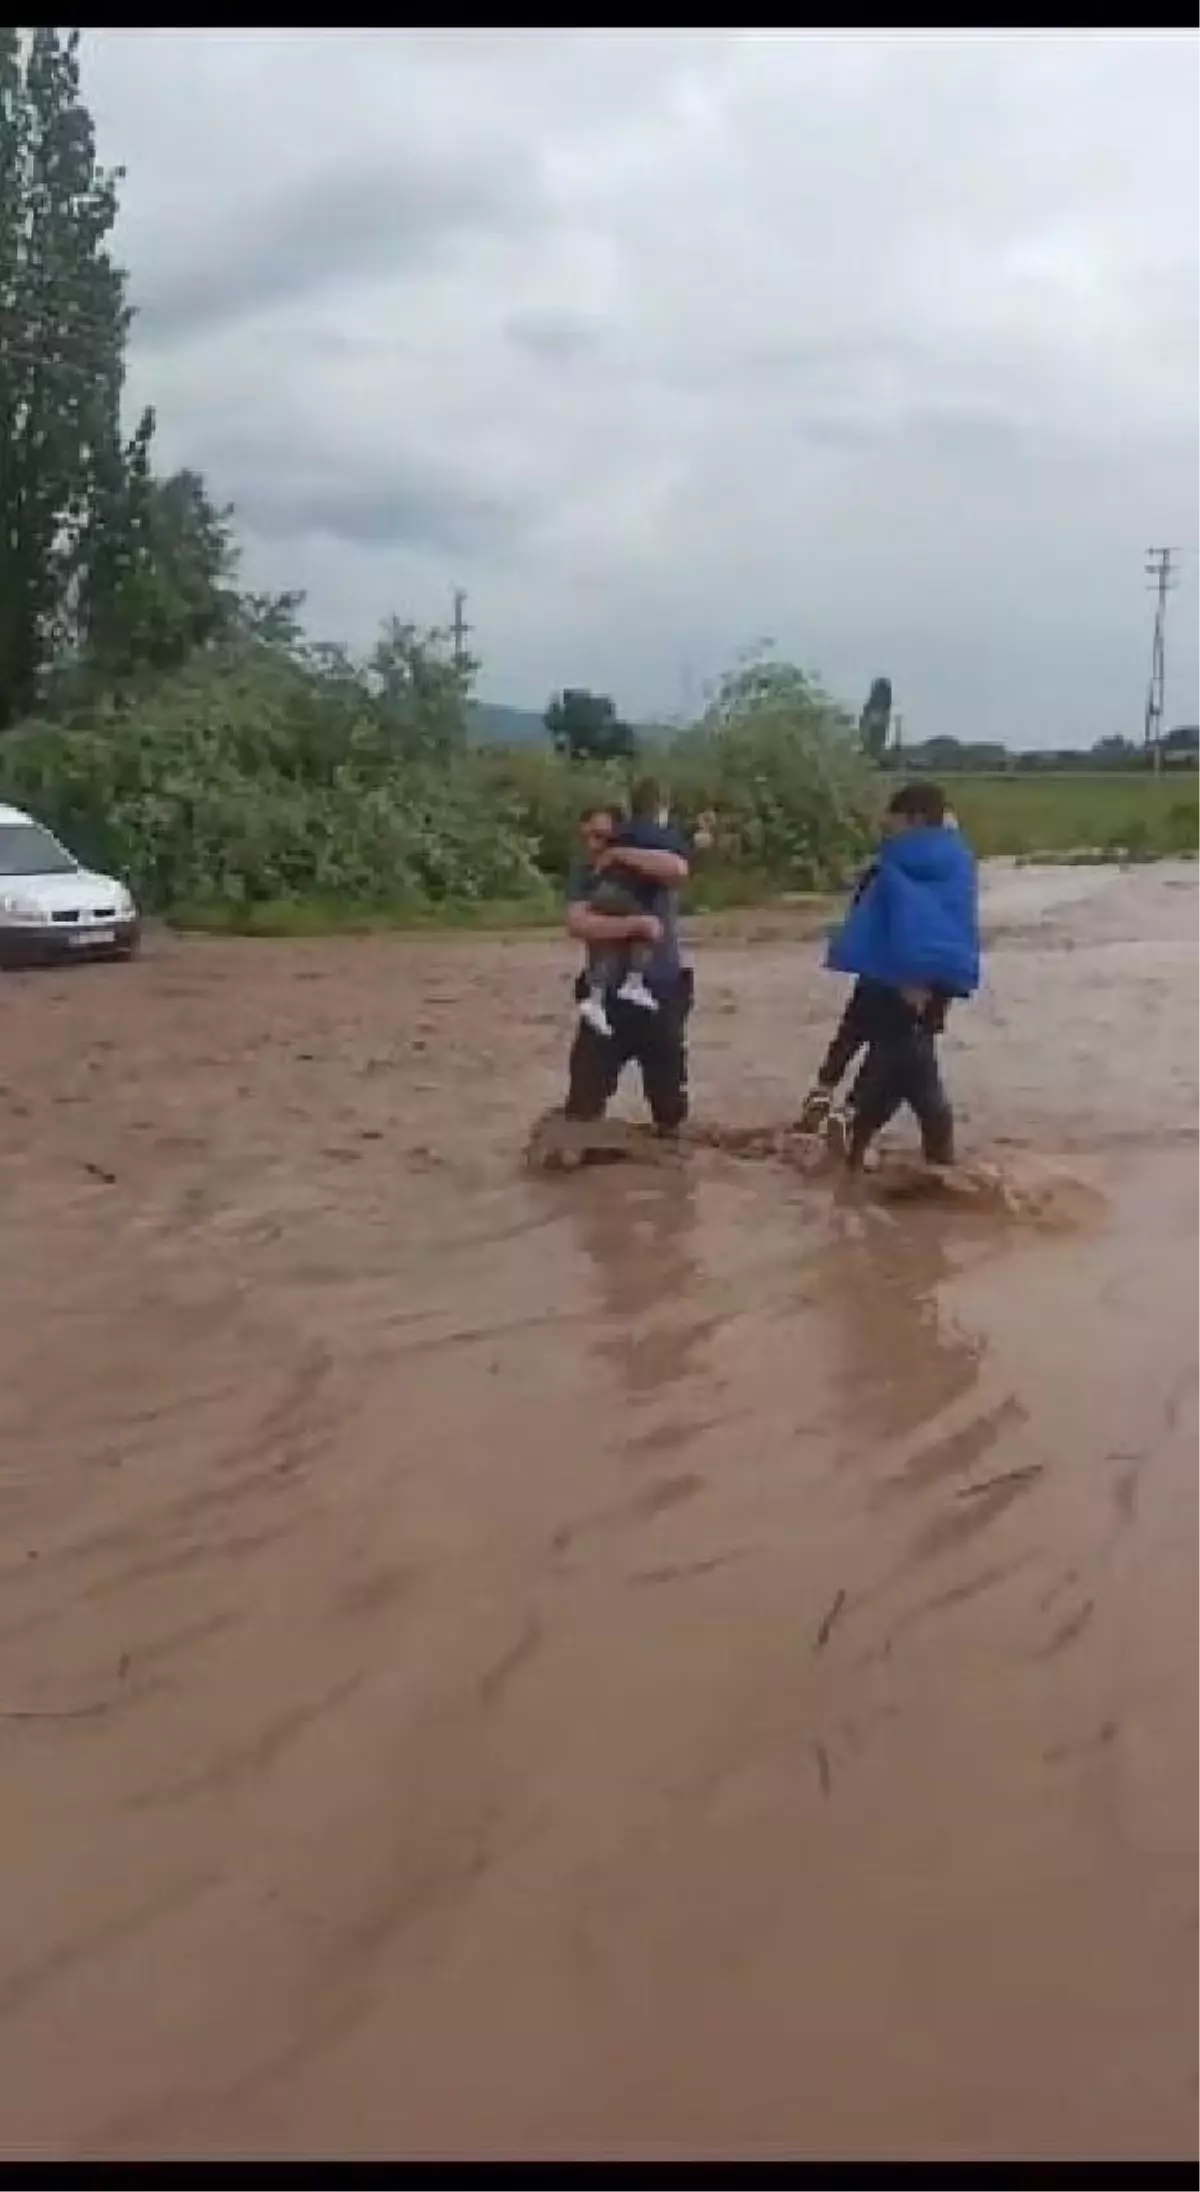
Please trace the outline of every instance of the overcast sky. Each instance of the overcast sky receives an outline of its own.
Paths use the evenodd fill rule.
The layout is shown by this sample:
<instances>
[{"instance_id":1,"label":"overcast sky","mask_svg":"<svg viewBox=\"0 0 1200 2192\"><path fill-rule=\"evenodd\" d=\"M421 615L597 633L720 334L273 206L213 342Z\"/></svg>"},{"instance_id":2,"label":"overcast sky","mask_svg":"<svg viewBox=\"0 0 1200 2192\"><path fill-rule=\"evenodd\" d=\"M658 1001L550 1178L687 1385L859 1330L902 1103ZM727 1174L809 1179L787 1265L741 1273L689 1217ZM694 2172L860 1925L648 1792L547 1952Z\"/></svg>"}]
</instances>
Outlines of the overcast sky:
<instances>
[{"instance_id":1,"label":"overcast sky","mask_svg":"<svg viewBox=\"0 0 1200 2192\"><path fill-rule=\"evenodd\" d=\"M631 715L678 712L741 649L765 634L857 708L873 675L890 673L909 736L947 733L1047 745L1140 730L1152 624L1142 567L1148 544L1190 551L1169 634L1168 721L1196 720L1200 371L1197 156L1200 89L1195 35L850 35L584 31L304 32L108 30L86 34L85 83L105 161L127 166L119 240L137 305L130 393L158 407L161 461L196 465L237 509L254 582L307 587L310 623L320 635L366 641L386 613L445 621L454 584L466 587L486 696L538 707L563 682L609 690Z\"/></svg>"}]
</instances>

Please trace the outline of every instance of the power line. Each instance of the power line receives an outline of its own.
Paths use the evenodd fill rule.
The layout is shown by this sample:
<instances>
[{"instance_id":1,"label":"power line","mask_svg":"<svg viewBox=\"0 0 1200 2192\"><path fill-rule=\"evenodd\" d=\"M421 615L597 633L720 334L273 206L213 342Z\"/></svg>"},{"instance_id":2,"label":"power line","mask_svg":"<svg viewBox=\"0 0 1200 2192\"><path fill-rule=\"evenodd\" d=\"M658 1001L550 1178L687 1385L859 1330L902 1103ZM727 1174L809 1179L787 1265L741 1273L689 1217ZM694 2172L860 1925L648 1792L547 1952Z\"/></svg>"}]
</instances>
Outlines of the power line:
<instances>
[{"instance_id":1,"label":"power line","mask_svg":"<svg viewBox=\"0 0 1200 2192\"><path fill-rule=\"evenodd\" d=\"M1167 602L1169 593L1175 590L1178 583L1172 560L1180 551L1171 547L1148 549L1145 569L1156 597L1151 662L1144 716L1144 751L1156 770L1161 767L1165 698L1165 637Z\"/></svg>"}]
</instances>

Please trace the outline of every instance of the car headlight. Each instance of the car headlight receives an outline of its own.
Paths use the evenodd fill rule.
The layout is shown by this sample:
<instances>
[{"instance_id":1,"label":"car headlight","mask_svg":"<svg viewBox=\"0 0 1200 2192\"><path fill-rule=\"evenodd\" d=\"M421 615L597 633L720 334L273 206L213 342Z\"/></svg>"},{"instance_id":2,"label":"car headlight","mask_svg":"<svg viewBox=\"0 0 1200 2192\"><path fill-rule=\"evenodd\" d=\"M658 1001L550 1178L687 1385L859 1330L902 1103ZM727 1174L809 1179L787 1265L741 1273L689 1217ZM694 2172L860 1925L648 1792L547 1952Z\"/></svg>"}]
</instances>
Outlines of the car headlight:
<instances>
[{"instance_id":1,"label":"car headlight","mask_svg":"<svg viewBox=\"0 0 1200 2192\"><path fill-rule=\"evenodd\" d=\"M31 898L16 892L0 892L0 913L29 922L44 923L50 918L44 908Z\"/></svg>"}]
</instances>

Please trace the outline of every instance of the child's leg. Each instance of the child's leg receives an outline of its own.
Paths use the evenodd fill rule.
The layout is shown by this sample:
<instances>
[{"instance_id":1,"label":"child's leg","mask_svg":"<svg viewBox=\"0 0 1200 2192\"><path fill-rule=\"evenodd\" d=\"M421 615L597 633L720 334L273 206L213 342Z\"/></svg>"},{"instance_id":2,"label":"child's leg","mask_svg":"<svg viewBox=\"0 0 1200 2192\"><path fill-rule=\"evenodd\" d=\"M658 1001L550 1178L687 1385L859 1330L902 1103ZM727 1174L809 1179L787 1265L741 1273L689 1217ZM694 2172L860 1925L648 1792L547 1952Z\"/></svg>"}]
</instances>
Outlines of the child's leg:
<instances>
[{"instance_id":1,"label":"child's leg","mask_svg":"<svg viewBox=\"0 0 1200 2192\"><path fill-rule=\"evenodd\" d=\"M658 1012L658 1003L646 984L645 975L653 957L653 947L643 941L635 941L621 947L622 968L616 986L616 993L623 1001L652 1012ZM643 909L639 899L626 888L618 886L616 892L621 901L619 906L613 905L611 910L639 914Z\"/></svg>"},{"instance_id":2,"label":"child's leg","mask_svg":"<svg viewBox=\"0 0 1200 2192\"><path fill-rule=\"evenodd\" d=\"M849 1095L842 1105L842 1116L847 1124L845 1130L849 1136L849 1124L862 1104L862 1089L870 1086L867 1082L867 1065L869 1065L869 1054L862 1062L849 1086Z\"/></svg>"},{"instance_id":3,"label":"child's leg","mask_svg":"<svg viewBox=\"0 0 1200 2192\"><path fill-rule=\"evenodd\" d=\"M817 1086L831 1093L837 1088L867 1038L863 1022L861 989L856 985L818 1070L816 1080Z\"/></svg>"},{"instance_id":4,"label":"child's leg","mask_svg":"<svg viewBox=\"0 0 1200 2192\"><path fill-rule=\"evenodd\" d=\"M657 1012L657 1002L645 984L644 974L651 957L651 947L642 942L632 941L610 947L594 955L593 966L603 965L603 977L594 981L591 997L581 1009L594 1026L608 1025L603 1000L604 991L611 990L626 1002ZM591 898L592 909L601 913L626 916L642 912L641 902L628 885L613 878L605 878Z\"/></svg>"},{"instance_id":5,"label":"child's leg","mask_svg":"<svg viewBox=\"0 0 1200 2192\"><path fill-rule=\"evenodd\" d=\"M657 1012L659 1003L645 983L645 974L652 957L652 948L644 944L632 944L627 951L627 970L617 989L617 995L623 1000L648 1011Z\"/></svg>"},{"instance_id":6,"label":"child's leg","mask_svg":"<svg viewBox=\"0 0 1200 2192\"><path fill-rule=\"evenodd\" d=\"M590 900L592 910L607 915L626 917L640 912L638 901L626 885L613 878L606 878L599 883ZM593 966L604 969L598 986L605 989L617 987L628 971L634 946L626 943L603 946L593 954Z\"/></svg>"},{"instance_id":7,"label":"child's leg","mask_svg":"<svg viewBox=\"0 0 1200 2192\"><path fill-rule=\"evenodd\" d=\"M630 948L627 944L613 944L608 946L594 948L589 958L587 992L580 1004L580 1018L602 1036L609 1036L612 1030L605 1004L606 994L617 991L628 973ZM589 902L598 913L623 916L638 911L637 901L625 886L614 879L605 879L599 883Z\"/></svg>"},{"instance_id":8,"label":"child's leg","mask_svg":"<svg viewBox=\"0 0 1200 2192\"><path fill-rule=\"evenodd\" d=\"M625 955L622 947L608 949L594 949L589 956L587 972L587 986L579 1005L579 1019L606 1038L613 1033L606 1006L606 997L618 988L625 970Z\"/></svg>"},{"instance_id":9,"label":"child's leg","mask_svg":"<svg viewBox=\"0 0 1200 2192\"><path fill-rule=\"evenodd\" d=\"M627 965L627 955L624 946L595 948L589 957L588 972L589 987L601 992L615 988L624 975Z\"/></svg>"},{"instance_id":10,"label":"child's leg","mask_svg":"<svg viewBox=\"0 0 1200 2192\"><path fill-rule=\"evenodd\" d=\"M818 1069L816 1080L804 1100L798 1122L801 1132L817 1132L829 1120L833 1094L857 1054L869 1039L867 996L860 981L852 992L833 1038Z\"/></svg>"}]
</instances>

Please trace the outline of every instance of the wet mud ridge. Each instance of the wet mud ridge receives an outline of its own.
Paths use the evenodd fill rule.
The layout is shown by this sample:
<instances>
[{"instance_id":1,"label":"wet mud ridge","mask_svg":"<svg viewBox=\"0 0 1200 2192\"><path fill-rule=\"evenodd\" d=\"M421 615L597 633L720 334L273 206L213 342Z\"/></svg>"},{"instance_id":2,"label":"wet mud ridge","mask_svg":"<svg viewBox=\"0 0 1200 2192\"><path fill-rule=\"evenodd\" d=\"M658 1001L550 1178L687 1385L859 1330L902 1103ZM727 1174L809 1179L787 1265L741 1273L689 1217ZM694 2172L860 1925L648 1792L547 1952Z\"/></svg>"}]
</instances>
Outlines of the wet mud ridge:
<instances>
[{"instance_id":1,"label":"wet mud ridge","mask_svg":"<svg viewBox=\"0 0 1200 2192\"><path fill-rule=\"evenodd\" d=\"M574 1173L588 1166L626 1163L670 1172L709 1155L780 1167L803 1179L844 1187L847 1175L829 1159L820 1138L800 1133L789 1123L730 1125L709 1121L691 1121L677 1140L659 1138L649 1126L624 1120L572 1121L555 1108L536 1120L525 1147L525 1166L536 1174ZM924 1201L1049 1228L1071 1228L1097 1216L1104 1203L1097 1191L1075 1177L1032 1162L999 1164L979 1157L936 1169L886 1147L877 1165L857 1183L869 1197L893 1203Z\"/></svg>"}]
</instances>

